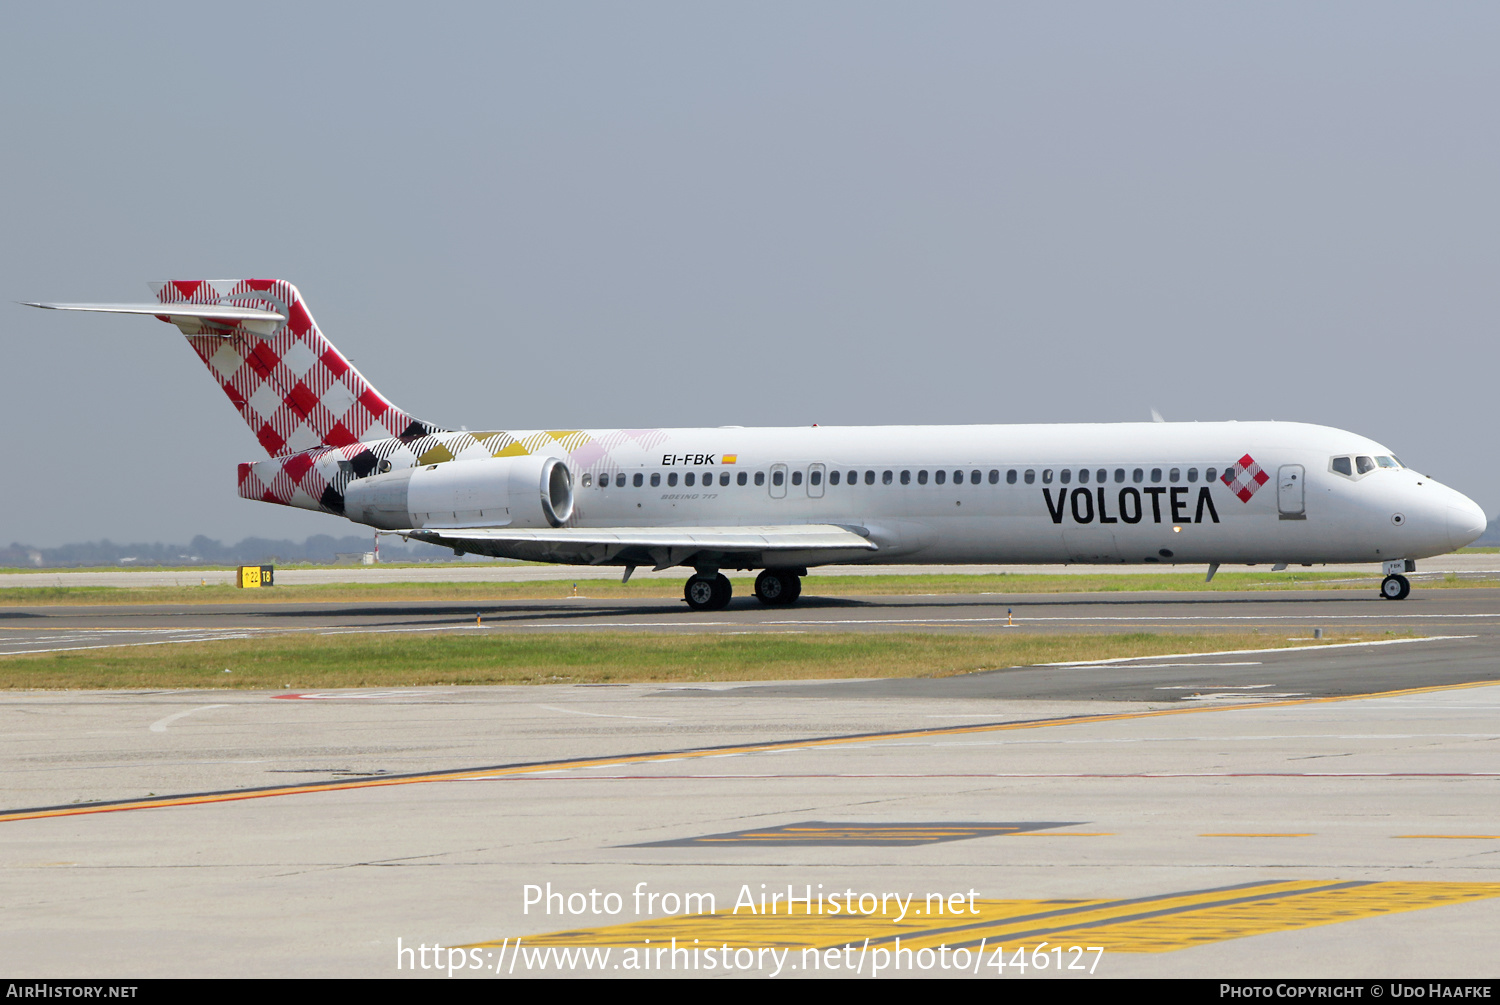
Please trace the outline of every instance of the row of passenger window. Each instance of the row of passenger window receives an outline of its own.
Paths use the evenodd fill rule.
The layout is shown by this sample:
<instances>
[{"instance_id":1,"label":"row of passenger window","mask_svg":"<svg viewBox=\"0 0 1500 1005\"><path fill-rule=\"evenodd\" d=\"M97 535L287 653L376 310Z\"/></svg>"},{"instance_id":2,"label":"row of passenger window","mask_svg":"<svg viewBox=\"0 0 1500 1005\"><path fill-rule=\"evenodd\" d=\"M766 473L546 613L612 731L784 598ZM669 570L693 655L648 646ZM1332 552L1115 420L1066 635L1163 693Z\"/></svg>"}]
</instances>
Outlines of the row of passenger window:
<instances>
[{"instance_id":1,"label":"row of passenger window","mask_svg":"<svg viewBox=\"0 0 1500 1005\"><path fill-rule=\"evenodd\" d=\"M1195 483L1199 481L1199 469L1195 467L1182 468L1174 467L1168 469L1158 468L1134 468L1129 471L1129 480L1137 484L1146 482L1178 484L1182 482ZM1105 468L1092 469L1082 468L1075 470L1078 483L1085 484L1093 480L1103 484L1110 480L1110 470ZM1056 477L1061 484L1070 484L1074 477L1074 470L1065 468L1058 471ZM1205 483L1214 481L1219 472L1215 467L1206 467L1202 473L1202 479ZM1113 482L1124 483L1127 479L1127 468L1115 468L1113 472ZM1054 477L1053 469L1041 469L1041 480L1043 484L1052 484ZM1036 473L1034 469L1026 469L1023 480L1029 485L1035 481ZM1016 483L1016 472L1012 470L1007 473L1007 482ZM1229 476L1235 468L1231 465L1223 470Z\"/></svg>"},{"instance_id":2,"label":"row of passenger window","mask_svg":"<svg viewBox=\"0 0 1500 1005\"><path fill-rule=\"evenodd\" d=\"M827 472L828 485L837 486L846 481L849 486L875 483L910 485L914 478L910 470L866 471L856 470ZM1058 469L1040 468L1041 484L1071 484L1075 478L1080 485L1095 481L1102 484L1110 480L1111 470L1103 468ZM1198 467L1173 468L1129 469L1128 478L1135 483L1162 483L1199 482ZM951 476L953 485L988 483L994 485L1000 482L1001 470L991 468L986 475L981 469L953 469ZM724 488L731 484L765 486L766 472L719 471L716 484ZM648 476L639 472L631 476L621 473L598 475L598 488L644 487ZM931 472L921 468L915 472L916 485L946 485L951 473L944 468ZM1035 484L1039 469L1007 469L1005 477L1006 484ZM771 485L779 487L785 484L788 473L779 468L771 472ZM823 470L815 467L806 474L809 484L815 486L822 484ZM697 472L681 474L682 487L696 487L699 481ZM1115 468L1112 473L1114 483L1124 483L1127 479L1127 468ZM803 485L804 471L794 470L789 473L791 486ZM703 488L715 485L716 472L706 471L701 475ZM1212 482L1218 473L1216 467L1206 467L1201 474L1203 482ZM678 487L679 472L671 471L665 475L666 487ZM661 487L663 480L662 472L649 474L650 487ZM590 488L594 478L587 473L582 476L582 487ZM1348 458L1335 458L1334 467L1347 475L1349 471L1339 467L1340 460L1347 465ZM1231 465L1225 468L1226 477L1235 470ZM1360 463L1370 459L1361 457Z\"/></svg>"},{"instance_id":3,"label":"row of passenger window","mask_svg":"<svg viewBox=\"0 0 1500 1005\"><path fill-rule=\"evenodd\" d=\"M635 473L632 477L620 472L612 477L606 473L598 476L597 485L602 489L612 486L622 488L632 485L638 488L646 484L647 476L642 473ZM686 487L696 487L698 483L697 472L686 472L681 477L681 484ZM679 473L674 471L666 473L665 484L669 487L677 487L679 483ZM740 471L735 473L735 482L741 486L747 485L751 479L748 472ZM650 487L660 487L663 483L663 476L659 471L649 474ZM718 485L723 486L731 485L731 472L721 470L718 474ZM710 470L702 473L702 486L707 487L714 485L715 473ZM753 476L753 483L762 487L766 481L766 473L757 471ZM581 480L582 487L589 488L595 482L591 474L585 473ZM778 479L774 484L782 484Z\"/></svg>"}]
</instances>

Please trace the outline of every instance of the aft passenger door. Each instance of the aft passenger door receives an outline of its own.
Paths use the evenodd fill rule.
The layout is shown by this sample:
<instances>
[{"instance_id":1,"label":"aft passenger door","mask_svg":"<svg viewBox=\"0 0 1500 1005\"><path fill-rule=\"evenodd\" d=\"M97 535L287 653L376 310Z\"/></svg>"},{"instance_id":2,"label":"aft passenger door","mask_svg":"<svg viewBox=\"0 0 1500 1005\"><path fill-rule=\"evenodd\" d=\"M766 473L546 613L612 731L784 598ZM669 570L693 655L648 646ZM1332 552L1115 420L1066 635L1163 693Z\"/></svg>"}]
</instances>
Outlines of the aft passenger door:
<instances>
[{"instance_id":1,"label":"aft passenger door","mask_svg":"<svg viewBox=\"0 0 1500 1005\"><path fill-rule=\"evenodd\" d=\"M1279 517L1284 520L1301 520L1306 518L1305 507L1305 486L1304 467L1300 465L1282 465L1279 470L1277 486L1277 494Z\"/></svg>"}]
</instances>

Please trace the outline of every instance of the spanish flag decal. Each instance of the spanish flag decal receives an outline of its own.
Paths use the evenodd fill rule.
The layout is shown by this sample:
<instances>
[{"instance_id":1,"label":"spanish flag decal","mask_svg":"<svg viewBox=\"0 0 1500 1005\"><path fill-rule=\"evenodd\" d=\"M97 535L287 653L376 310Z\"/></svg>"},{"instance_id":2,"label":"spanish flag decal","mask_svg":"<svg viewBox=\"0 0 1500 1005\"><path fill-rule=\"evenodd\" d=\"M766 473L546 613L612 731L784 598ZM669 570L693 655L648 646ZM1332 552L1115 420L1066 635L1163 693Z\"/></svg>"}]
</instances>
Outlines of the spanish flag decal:
<instances>
[{"instance_id":1,"label":"spanish flag decal","mask_svg":"<svg viewBox=\"0 0 1500 1005\"><path fill-rule=\"evenodd\" d=\"M726 465L736 464L737 460L737 454L722 454L722 463Z\"/></svg>"}]
</instances>

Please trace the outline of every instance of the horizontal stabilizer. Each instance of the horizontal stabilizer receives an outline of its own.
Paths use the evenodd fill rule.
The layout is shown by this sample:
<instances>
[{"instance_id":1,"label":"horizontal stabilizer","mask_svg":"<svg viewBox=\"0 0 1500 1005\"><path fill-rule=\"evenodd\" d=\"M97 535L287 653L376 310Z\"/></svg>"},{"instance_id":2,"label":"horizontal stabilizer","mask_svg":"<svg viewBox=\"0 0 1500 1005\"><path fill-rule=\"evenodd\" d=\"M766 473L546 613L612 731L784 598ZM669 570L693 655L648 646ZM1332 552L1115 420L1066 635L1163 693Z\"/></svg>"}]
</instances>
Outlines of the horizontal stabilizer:
<instances>
[{"instance_id":1,"label":"horizontal stabilizer","mask_svg":"<svg viewBox=\"0 0 1500 1005\"><path fill-rule=\"evenodd\" d=\"M223 335L234 334L233 324L244 323L246 328L267 334L287 318L282 314L271 311L223 305L183 303L173 304L151 303L48 303L28 302L23 305L46 309L148 315L170 320L181 328L187 323L197 334L203 322L231 323L224 326Z\"/></svg>"}]
</instances>

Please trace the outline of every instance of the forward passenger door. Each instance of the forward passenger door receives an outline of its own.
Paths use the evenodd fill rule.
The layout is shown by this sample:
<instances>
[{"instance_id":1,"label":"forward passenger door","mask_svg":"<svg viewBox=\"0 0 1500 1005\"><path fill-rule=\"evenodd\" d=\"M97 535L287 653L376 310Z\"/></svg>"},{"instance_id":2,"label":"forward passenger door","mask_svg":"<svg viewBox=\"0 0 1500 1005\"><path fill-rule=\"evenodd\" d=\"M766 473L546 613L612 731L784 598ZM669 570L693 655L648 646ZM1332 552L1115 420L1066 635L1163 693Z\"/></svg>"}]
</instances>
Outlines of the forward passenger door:
<instances>
[{"instance_id":1,"label":"forward passenger door","mask_svg":"<svg viewBox=\"0 0 1500 1005\"><path fill-rule=\"evenodd\" d=\"M1279 470L1277 486L1277 494L1279 517L1284 520L1301 520L1306 518L1305 507L1305 488L1304 467L1300 465L1282 465Z\"/></svg>"}]
</instances>

